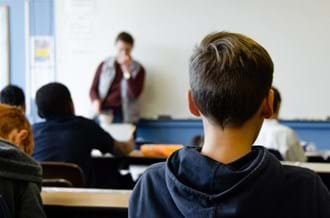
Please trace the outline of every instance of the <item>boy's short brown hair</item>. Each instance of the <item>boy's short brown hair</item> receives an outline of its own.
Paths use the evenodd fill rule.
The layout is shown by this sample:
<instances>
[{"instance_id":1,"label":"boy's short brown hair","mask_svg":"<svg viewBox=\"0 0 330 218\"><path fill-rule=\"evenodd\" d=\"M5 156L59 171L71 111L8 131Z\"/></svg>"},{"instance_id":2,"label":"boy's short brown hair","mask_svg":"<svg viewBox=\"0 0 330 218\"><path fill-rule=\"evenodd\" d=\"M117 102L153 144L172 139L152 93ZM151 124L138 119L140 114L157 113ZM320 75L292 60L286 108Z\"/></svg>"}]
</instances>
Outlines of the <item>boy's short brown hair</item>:
<instances>
[{"instance_id":1,"label":"boy's short brown hair","mask_svg":"<svg viewBox=\"0 0 330 218\"><path fill-rule=\"evenodd\" d=\"M268 53L263 47L253 40L241 34L225 32L218 32L206 36L195 50L190 60L190 84L194 101L202 114L223 128L226 127L235 127L240 126L249 119L256 113L271 87L273 75L273 63Z\"/></svg>"}]
</instances>

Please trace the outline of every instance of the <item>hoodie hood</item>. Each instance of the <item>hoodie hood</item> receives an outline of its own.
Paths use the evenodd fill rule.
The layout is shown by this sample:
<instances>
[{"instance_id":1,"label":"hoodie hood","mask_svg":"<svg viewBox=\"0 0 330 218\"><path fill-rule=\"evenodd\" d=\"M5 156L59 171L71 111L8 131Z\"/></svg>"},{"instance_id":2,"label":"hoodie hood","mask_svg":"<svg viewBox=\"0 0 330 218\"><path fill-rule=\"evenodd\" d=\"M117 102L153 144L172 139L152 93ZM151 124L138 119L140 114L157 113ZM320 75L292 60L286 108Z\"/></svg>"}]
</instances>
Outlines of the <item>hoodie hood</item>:
<instances>
[{"instance_id":1,"label":"hoodie hood","mask_svg":"<svg viewBox=\"0 0 330 218\"><path fill-rule=\"evenodd\" d=\"M249 154L230 164L223 164L209 158L200 154L198 150L194 148L184 148L174 153L168 160L166 164L165 175L167 188L173 200L181 213L186 217L193 217L197 213L205 217L216 216L221 213L223 217L239 216L237 215L248 214L253 211L258 210L261 214L270 210L276 211L276 207L280 209L282 188L284 177L280 162L264 148L255 146ZM260 198L259 196L270 194L271 199ZM270 206L263 208L258 208L260 202Z\"/></svg>"},{"instance_id":2,"label":"hoodie hood","mask_svg":"<svg viewBox=\"0 0 330 218\"><path fill-rule=\"evenodd\" d=\"M0 177L9 179L26 181L27 182L32 182L41 185L42 179L42 172L41 168L38 163L33 160L33 159L23 152L21 151L14 145L0 139Z\"/></svg>"}]
</instances>

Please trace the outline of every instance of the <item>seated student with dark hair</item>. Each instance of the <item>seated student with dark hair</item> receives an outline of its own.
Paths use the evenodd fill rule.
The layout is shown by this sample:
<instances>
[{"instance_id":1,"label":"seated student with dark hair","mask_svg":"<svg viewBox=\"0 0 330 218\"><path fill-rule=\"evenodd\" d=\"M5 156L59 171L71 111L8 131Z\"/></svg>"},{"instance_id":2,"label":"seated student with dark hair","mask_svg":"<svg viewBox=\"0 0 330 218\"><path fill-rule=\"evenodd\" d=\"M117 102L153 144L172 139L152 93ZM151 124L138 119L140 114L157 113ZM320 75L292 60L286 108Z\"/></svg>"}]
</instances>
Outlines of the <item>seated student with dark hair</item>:
<instances>
[{"instance_id":1,"label":"seated student with dark hair","mask_svg":"<svg viewBox=\"0 0 330 218\"><path fill-rule=\"evenodd\" d=\"M23 91L20 87L13 85L9 85L7 86L1 90L0 95L0 103L14 106L21 108L25 113L26 102L25 104L25 96Z\"/></svg>"},{"instance_id":2,"label":"seated student with dark hair","mask_svg":"<svg viewBox=\"0 0 330 218\"><path fill-rule=\"evenodd\" d=\"M46 216L43 210L40 194L42 181L42 176L41 167L30 156L32 153L34 145L31 126L20 109L10 106L0 104L0 194L4 199L9 211L10 217L15 218L31 217L36 218L42 218Z\"/></svg>"},{"instance_id":3,"label":"seated student with dark hair","mask_svg":"<svg viewBox=\"0 0 330 218\"><path fill-rule=\"evenodd\" d=\"M190 62L190 90L188 94L189 109L195 116L201 116L204 128L204 143L201 150L186 147L172 154L165 163L159 163L148 168L136 185L130 199L129 208L129 217L256 217L265 218L300 217L330 217L330 195L320 178L313 172L307 169L290 166L284 166L271 154L263 147L252 146L257 137L264 119L272 116L273 93L271 89L273 74L273 64L271 58L265 49L255 41L241 34L222 32L218 32L205 37L192 55Z\"/></svg>"},{"instance_id":4,"label":"seated student with dark hair","mask_svg":"<svg viewBox=\"0 0 330 218\"><path fill-rule=\"evenodd\" d=\"M70 92L64 84L56 83L49 83L38 90L36 94L36 100L39 116L47 120L33 125L33 130L35 142L35 149L32 157L39 161L55 161L76 163L81 167L87 180L87 185L91 183L93 172L91 168L91 150L95 148L104 153L110 152L116 155L128 155L133 149L133 143L129 143L119 142L115 140L93 121L79 116L74 116L74 107Z\"/></svg>"},{"instance_id":5,"label":"seated student with dark hair","mask_svg":"<svg viewBox=\"0 0 330 218\"><path fill-rule=\"evenodd\" d=\"M270 118L265 120L259 133L257 140L255 141L255 145L262 145L269 149L272 149L279 152L283 159L287 161L296 161L303 162L307 159L304 153L303 147L300 144L300 142L295 132L290 128L286 126L279 123L278 121L279 117L279 113L281 105L281 96L279 91L275 87L271 87L274 93L274 100L273 107L274 113Z\"/></svg>"}]
</instances>

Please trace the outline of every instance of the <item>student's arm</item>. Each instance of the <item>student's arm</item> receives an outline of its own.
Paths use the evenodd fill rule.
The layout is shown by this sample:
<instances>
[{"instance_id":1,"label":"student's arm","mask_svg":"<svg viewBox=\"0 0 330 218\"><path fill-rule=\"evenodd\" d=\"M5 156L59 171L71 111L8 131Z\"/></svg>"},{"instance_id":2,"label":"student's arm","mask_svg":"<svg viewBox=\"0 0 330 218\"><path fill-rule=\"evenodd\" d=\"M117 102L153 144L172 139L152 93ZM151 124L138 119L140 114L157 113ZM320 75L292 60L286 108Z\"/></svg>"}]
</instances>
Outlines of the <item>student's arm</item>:
<instances>
[{"instance_id":1,"label":"student's arm","mask_svg":"<svg viewBox=\"0 0 330 218\"><path fill-rule=\"evenodd\" d=\"M109 134L99 126L100 125L95 124L95 134L96 146L95 148L99 150L103 153L111 153L115 155L121 156L125 156L129 154L130 152L134 150L134 141L132 138L130 141L126 142L121 142L117 141Z\"/></svg>"},{"instance_id":2,"label":"student's arm","mask_svg":"<svg viewBox=\"0 0 330 218\"><path fill-rule=\"evenodd\" d=\"M127 92L128 96L132 99L137 99L140 95L142 93L145 77L145 71L143 67L141 65L139 72L138 72L136 77L135 78L131 77L130 78L126 80L127 84Z\"/></svg>"},{"instance_id":3,"label":"student's arm","mask_svg":"<svg viewBox=\"0 0 330 218\"><path fill-rule=\"evenodd\" d=\"M23 192L21 196L21 203L19 209L19 211L17 211L18 216L16 217L21 218L46 218L46 214L44 212L41 198L40 193L40 189L36 184L32 183L28 183L27 186Z\"/></svg>"},{"instance_id":4,"label":"student's arm","mask_svg":"<svg viewBox=\"0 0 330 218\"><path fill-rule=\"evenodd\" d=\"M98 90L100 75L102 71L103 63L103 61L98 67L95 74L90 90L90 97L92 102L96 100L99 100L99 95Z\"/></svg>"},{"instance_id":5,"label":"student's arm","mask_svg":"<svg viewBox=\"0 0 330 218\"><path fill-rule=\"evenodd\" d=\"M134 149L135 145L134 147L134 142L132 141L133 142L128 141L130 142L123 142L115 141L114 144L114 148L113 152L115 155L122 156L126 156L130 154Z\"/></svg>"}]
</instances>

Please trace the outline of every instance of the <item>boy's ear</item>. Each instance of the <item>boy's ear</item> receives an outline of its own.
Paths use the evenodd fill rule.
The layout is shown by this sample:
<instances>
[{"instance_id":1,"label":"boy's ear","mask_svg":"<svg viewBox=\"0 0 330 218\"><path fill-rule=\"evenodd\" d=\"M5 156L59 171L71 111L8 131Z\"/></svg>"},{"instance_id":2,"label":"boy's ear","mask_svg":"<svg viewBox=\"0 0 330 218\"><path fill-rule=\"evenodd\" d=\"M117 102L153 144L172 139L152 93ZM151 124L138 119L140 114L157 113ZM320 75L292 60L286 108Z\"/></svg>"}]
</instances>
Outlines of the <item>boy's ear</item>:
<instances>
[{"instance_id":1,"label":"boy's ear","mask_svg":"<svg viewBox=\"0 0 330 218\"><path fill-rule=\"evenodd\" d=\"M28 130L24 129L20 130L15 129L11 131L8 136L8 141L9 141L14 144L21 150L24 152L28 153L27 151L31 149L27 148L24 142L26 141L29 136L29 134Z\"/></svg>"},{"instance_id":2,"label":"boy's ear","mask_svg":"<svg viewBox=\"0 0 330 218\"><path fill-rule=\"evenodd\" d=\"M274 93L272 89L270 89L268 93L268 94L264 100L263 104L262 113L263 117L267 119L268 118L272 117L273 113L274 113L273 108L274 97Z\"/></svg>"},{"instance_id":3,"label":"boy's ear","mask_svg":"<svg viewBox=\"0 0 330 218\"><path fill-rule=\"evenodd\" d=\"M195 116L199 117L201 115L194 101L191 90L189 90L188 93L188 99L189 109L191 113Z\"/></svg>"},{"instance_id":4,"label":"boy's ear","mask_svg":"<svg viewBox=\"0 0 330 218\"><path fill-rule=\"evenodd\" d=\"M17 139L20 141L24 141L28 136L29 134L27 130L25 129L21 129L23 130L18 131L17 135Z\"/></svg>"},{"instance_id":5,"label":"boy's ear","mask_svg":"<svg viewBox=\"0 0 330 218\"><path fill-rule=\"evenodd\" d=\"M26 129L22 129L22 130L17 131L15 135L13 140L14 144L16 144L18 146L23 147L24 142L23 144L23 142L27 139L28 135L28 131ZM23 150L25 150L24 148Z\"/></svg>"}]
</instances>

